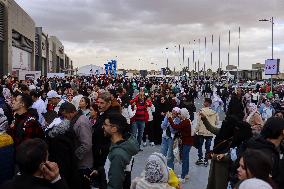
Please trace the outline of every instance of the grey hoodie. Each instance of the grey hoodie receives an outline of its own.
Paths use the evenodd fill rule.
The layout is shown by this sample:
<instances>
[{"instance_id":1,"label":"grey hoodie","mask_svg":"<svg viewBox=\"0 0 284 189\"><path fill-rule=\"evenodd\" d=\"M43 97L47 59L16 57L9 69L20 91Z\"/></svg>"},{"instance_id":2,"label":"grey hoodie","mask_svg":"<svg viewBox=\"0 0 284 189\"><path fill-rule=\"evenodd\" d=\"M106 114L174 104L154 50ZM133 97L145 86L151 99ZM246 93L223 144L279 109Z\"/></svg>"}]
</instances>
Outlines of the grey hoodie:
<instances>
[{"instance_id":1,"label":"grey hoodie","mask_svg":"<svg viewBox=\"0 0 284 189\"><path fill-rule=\"evenodd\" d=\"M123 183L125 179L125 171L126 167L130 162L133 156L137 154L139 150L139 145L137 141L134 137L130 136L126 141L120 142L117 144L112 144L110 148L110 151L108 157L110 164L109 170L108 173L108 179L109 181L107 187L109 189L122 189L123 187Z\"/></svg>"}]
</instances>

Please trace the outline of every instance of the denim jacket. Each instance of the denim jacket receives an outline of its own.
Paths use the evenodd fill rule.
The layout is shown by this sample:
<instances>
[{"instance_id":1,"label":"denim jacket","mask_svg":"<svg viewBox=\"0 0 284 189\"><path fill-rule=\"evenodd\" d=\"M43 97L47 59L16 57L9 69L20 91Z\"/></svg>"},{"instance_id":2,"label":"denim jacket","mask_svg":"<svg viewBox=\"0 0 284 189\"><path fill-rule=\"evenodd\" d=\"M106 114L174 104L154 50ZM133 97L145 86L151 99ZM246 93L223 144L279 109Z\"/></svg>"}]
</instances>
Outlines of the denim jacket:
<instances>
[{"instance_id":1,"label":"denim jacket","mask_svg":"<svg viewBox=\"0 0 284 189\"><path fill-rule=\"evenodd\" d=\"M172 128L168 120L167 116L165 116L163 121L162 122L161 127L163 131L162 137L167 138L171 137L172 139L174 136L177 132L176 130ZM173 119L173 122L176 124L178 124L182 121L177 117ZM167 133L167 128L171 129L170 130L171 136L168 136Z\"/></svg>"}]
</instances>

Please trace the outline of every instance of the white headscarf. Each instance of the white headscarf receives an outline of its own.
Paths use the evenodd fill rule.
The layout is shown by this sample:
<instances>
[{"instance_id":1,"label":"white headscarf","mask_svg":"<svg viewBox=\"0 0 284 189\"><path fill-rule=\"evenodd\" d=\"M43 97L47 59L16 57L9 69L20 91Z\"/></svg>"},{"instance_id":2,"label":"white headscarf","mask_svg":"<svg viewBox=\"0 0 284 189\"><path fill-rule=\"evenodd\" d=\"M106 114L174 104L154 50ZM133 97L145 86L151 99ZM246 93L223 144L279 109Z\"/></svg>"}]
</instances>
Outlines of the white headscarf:
<instances>
[{"instance_id":1,"label":"white headscarf","mask_svg":"<svg viewBox=\"0 0 284 189\"><path fill-rule=\"evenodd\" d=\"M181 110L180 108L180 115L181 119L190 119L190 116L188 110L186 108L182 108Z\"/></svg>"},{"instance_id":2,"label":"white headscarf","mask_svg":"<svg viewBox=\"0 0 284 189\"><path fill-rule=\"evenodd\" d=\"M272 187L266 182L260 179L254 178L250 178L252 179L247 179L240 184L239 189L272 189Z\"/></svg>"}]
</instances>

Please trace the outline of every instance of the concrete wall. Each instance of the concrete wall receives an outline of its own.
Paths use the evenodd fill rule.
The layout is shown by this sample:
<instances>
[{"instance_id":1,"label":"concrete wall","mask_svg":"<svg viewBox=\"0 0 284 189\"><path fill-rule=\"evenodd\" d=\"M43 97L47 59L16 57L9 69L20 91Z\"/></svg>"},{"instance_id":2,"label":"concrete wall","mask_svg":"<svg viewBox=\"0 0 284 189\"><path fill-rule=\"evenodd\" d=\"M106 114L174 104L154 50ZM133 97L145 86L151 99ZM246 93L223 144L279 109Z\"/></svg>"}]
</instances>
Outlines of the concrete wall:
<instances>
[{"instance_id":1,"label":"concrete wall","mask_svg":"<svg viewBox=\"0 0 284 189\"><path fill-rule=\"evenodd\" d=\"M4 53L4 62L2 66L4 74L11 73L12 69L12 30L14 30L18 32L22 35L29 39L33 44L33 48L31 56L32 57L31 62L31 70L34 70L35 64L35 55L34 51L35 47L35 23L31 17L13 0L0 0L1 3L5 4L6 7L5 12L5 32Z\"/></svg>"},{"instance_id":2,"label":"concrete wall","mask_svg":"<svg viewBox=\"0 0 284 189\"><path fill-rule=\"evenodd\" d=\"M50 50L52 50L52 70L53 72L57 72L58 70L58 66L60 66L60 62L58 62L58 58L62 60L63 60L63 64L65 59L64 52L64 47L60 40L55 36L51 36L50 38L49 36L49 44L53 43L52 44L52 49L50 46ZM60 50L63 49L63 51Z\"/></svg>"}]
</instances>

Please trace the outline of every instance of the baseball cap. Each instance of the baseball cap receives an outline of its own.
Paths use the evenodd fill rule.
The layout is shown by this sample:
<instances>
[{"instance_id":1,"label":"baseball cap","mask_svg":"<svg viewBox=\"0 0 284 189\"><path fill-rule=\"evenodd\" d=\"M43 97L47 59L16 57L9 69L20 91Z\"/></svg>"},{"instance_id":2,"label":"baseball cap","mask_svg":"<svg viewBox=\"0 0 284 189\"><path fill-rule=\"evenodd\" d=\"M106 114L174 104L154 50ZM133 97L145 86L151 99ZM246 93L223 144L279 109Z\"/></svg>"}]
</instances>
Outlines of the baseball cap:
<instances>
[{"instance_id":1,"label":"baseball cap","mask_svg":"<svg viewBox=\"0 0 284 189\"><path fill-rule=\"evenodd\" d=\"M47 93L47 97L48 99L53 98L61 98L60 94L59 96L58 93L56 91L52 90Z\"/></svg>"}]
</instances>

